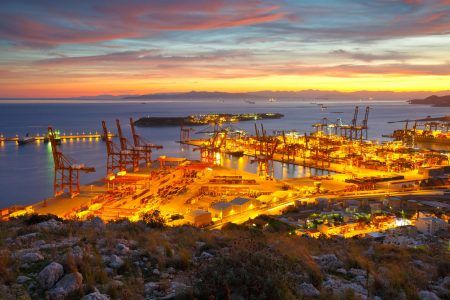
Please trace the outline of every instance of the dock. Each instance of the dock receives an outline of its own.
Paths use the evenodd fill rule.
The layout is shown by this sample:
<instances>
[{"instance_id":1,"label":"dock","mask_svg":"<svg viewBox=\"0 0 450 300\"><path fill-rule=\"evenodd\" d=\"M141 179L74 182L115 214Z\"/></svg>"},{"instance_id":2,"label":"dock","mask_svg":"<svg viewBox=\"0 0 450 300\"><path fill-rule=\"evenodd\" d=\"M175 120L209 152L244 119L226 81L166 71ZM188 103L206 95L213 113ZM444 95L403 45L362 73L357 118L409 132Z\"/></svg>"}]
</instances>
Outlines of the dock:
<instances>
[{"instance_id":1,"label":"dock","mask_svg":"<svg viewBox=\"0 0 450 300\"><path fill-rule=\"evenodd\" d=\"M104 140L104 135L97 132L93 133L91 132L87 133L83 132L79 133L80 132L73 133L71 132L67 134L65 133L59 135L58 138L60 140L75 140L79 141L94 140ZM27 138L33 139L33 142L49 142L48 134L37 134L35 135L28 135ZM7 142L13 142L18 143L21 137L18 135L11 137L6 137L0 134L0 143ZM118 136L112 132L108 133L108 137L112 138Z\"/></svg>"}]
</instances>

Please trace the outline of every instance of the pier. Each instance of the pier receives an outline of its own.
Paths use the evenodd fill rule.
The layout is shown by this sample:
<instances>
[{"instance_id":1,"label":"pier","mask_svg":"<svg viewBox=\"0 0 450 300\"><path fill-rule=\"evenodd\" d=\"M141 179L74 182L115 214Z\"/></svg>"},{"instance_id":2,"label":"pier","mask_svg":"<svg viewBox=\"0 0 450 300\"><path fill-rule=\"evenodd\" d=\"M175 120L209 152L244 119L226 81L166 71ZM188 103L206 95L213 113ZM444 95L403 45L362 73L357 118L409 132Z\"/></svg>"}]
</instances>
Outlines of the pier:
<instances>
[{"instance_id":1,"label":"pier","mask_svg":"<svg viewBox=\"0 0 450 300\"><path fill-rule=\"evenodd\" d=\"M104 140L104 134L96 132L92 133L92 132L87 133L85 132L78 133L80 132L73 133L71 132L67 134L63 133L58 135L56 139L59 140L75 140L79 141L94 140ZM29 135L22 137L18 135L11 137L6 137L0 133L0 143L7 142L12 142L19 143L20 140L25 138L30 141L26 143L39 142L49 142L48 134L43 134ZM108 135L109 138L116 137L117 135L113 133L109 132Z\"/></svg>"}]
</instances>

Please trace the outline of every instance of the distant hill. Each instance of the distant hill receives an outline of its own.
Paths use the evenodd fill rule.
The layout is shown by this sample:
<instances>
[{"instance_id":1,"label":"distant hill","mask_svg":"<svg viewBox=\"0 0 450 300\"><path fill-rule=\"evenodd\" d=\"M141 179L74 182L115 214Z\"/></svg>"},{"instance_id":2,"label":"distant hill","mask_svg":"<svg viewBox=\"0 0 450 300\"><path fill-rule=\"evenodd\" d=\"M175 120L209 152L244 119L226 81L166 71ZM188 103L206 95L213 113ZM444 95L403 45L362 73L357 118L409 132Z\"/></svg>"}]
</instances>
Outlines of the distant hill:
<instances>
[{"instance_id":1,"label":"distant hill","mask_svg":"<svg viewBox=\"0 0 450 300\"><path fill-rule=\"evenodd\" d=\"M353 101L357 100L368 101L407 101L407 99L418 99L427 97L431 93L428 91L402 92L384 91L368 91L364 90L351 92L314 90L314 89L297 91L278 91L266 90L251 92L243 92L235 93L229 92L207 91L174 92L160 93L155 93L140 95L136 94L120 95L109 95L79 96L67 98L55 97L34 98L2 97L0 100L62 100L66 99L71 100L169 100L239 100L266 101L270 98L274 98L280 100L303 101L326 101L330 100ZM442 96L450 94L450 90L434 93L438 96ZM422 101L420 100L411 100L414 101Z\"/></svg>"},{"instance_id":2,"label":"distant hill","mask_svg":"<svg viewBox=\"0 0 450 300\"><path fill-rule=\"evenodd\" d=\"M250 94L244 93L238 93L216 92L194 91L183 93L159 93L142 95L132 96L123 97L123 99L170 99L174 100L183 99L237 99L248 98Z\"/></svg>"},{"instance_id":3,"label":"distant hill","mask_svg":"<svg viewBox=\"0 0 450 300\"><path fill-rule=\"evenodd\" d=\"M411 104L427 104L436 107L450 107L450 95L443 96L439 96L433 95L423 99L415 99L407 101Z\"/></svg>"},{"instance_id":4,"label":"distant hill","mask_svg":"<svg viewBox=\"0 0 450 300\"><path fill-rule=\"evenodd\" d=\"M313 90L294 91L272 91L268 90L264 91L235 93L223 92L193 91L181 93L157 93L141 95L134 95L126 96L122 98L128 100L132 99L136 100L138 99L142 100L146 99L150 100L155 99L163 100L166 99L177 100L190 99L213 100L236 99L245 100L243 99L261 100L265 101L270 98L284 99L289 100L301 100L308 101L315 100L319 101L336 100L399 100L404 101L409 98L418 97L426 97L430 93L425 91L413 92L372 91L359 91L351 92L329 91ZM444 95L450 91L443 91L438 93Z\"/></svg>"}]
</instances>

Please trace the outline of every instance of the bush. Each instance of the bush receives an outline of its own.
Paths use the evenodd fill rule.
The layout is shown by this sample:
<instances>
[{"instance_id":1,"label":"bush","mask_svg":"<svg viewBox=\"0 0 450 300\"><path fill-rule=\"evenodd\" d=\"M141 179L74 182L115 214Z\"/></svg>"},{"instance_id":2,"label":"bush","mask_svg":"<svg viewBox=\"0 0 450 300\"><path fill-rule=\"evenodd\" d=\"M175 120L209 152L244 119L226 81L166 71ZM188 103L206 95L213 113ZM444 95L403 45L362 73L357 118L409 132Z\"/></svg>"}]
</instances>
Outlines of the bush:
<instances>
[{"instance_id":1,"label":"bush","mask_svg":"<svg viewBox=\"0 0 450 300\"><path fill-rule=\"evenodd\" d=\"M253 251L238 247L230 256L218 257L211 262L206 263L200 267L196 277L200 279L196 284L194 290L197 297L201 299L228 299L232 298L253 299L296 299L295 294L293 290L295 279L290 271L292 267L288 260L284 256L279 255L268 249L264 249L259 251Z\"/></svg>"},{"instance_id":2,"label":"bush","mask_svg":"<svg viewBox=\"0 0 450 300\"><path fill-rule=\"evenodd\" d=\"M165 227L165 220L161 215L159 210L153 210L155 211L150 211L143 214L142 217L143 223L144 221L147 225L148 226L152 228L161 228Z\"/></svg>"},{"instance_id":3,"label":"bush","mask_svg":"<svg viewBox=\"0 0 450 300\"><path fill-rule=\"evenodd\" d=\"M59 221L63 221L62 219L55 215L49 214L43 215L35 214L31 214L23 217L24 218L23 220L24 224L28 225L28 226L51 220L52 219Z\"/></svg>"}]
</instances>

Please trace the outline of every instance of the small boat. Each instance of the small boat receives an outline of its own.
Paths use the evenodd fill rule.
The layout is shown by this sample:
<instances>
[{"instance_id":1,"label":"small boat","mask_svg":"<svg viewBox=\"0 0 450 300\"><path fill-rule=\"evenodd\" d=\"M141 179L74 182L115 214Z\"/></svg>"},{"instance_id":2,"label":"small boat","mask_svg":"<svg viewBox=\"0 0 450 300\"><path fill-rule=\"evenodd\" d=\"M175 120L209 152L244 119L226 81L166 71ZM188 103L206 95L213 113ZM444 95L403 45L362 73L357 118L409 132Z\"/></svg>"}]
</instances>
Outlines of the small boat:
<instances>
[{"instance_id":1,"label":"small boat","mask_svg":"<svg viewBox=\"0 0 450 300\"><path fill-rule=\"evenodd\" d=\"M24 137L22 137L17 140L18 144L19 145L23 145L31 143L35 141L36 140L35 137L30 137L28 134Z\"/></svg>"},{"instance_id":2,"label":"small boat","mask_svg":"<svg viewBox=\"0 0 450 300\"><path fill-rule=\"evenodd\" d=\"M232 156L236 157L240 157L244 156L244 151L242 150L236 150L234 151L227 151L226 153Z\"/></svg>"},{"instance_id":3,"label":"small boat","mask_svg":"<svg viewBox=\"0 0 450 300\"><path fill-rule=\"evenodd\" d=\"M267 101L272 102L276 102L278 101L274 98L271 98Z\"/></svg>"},{"instance_id":4,"label":"small boat","mask_svg":"<svg viewBox=\"0 0 450 300\"><path fill-rule=\"evenodd\" d=\"M255 104L255 102L250 100L245 100L243 101L249 104Z\"/></svg>"}]
</instances>

